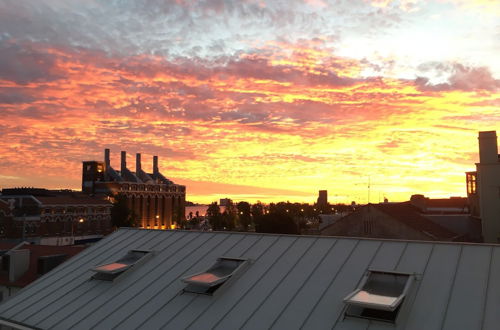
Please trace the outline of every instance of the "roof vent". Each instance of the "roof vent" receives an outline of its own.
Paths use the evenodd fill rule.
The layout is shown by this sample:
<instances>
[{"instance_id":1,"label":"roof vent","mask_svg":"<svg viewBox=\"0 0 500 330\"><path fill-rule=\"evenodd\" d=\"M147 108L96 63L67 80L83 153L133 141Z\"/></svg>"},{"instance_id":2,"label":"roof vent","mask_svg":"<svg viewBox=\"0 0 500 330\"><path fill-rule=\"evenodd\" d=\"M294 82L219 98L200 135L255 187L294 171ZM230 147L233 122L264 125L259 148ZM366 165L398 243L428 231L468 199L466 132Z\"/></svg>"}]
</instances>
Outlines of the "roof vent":
<instances>
[{"instance_id":1,"label":"roof vent","mask_svg":"<svg viewBox=\"0 0 500 330\"><path fill-rule=\"evenodd\" d=\"M116 279L120 275L129 269L130 269L141 264L151 257L152 255L151 251L137 250L130 250L125 256L115 262L101 265L95 267L91 269L93 271L97 273L92 276L93 279L112 281Z\"/></svg>"},{"instance_id":2,"label":"roof vent","mask_svg":"<svg viewBox=\"0 0 500 330\"><path fill-rule=\"evenodd\" d=\"M377 320L394 323L397 317L401 305L411 286L414 276L409 274L370 270L364 277L359 288L344 298L344 302L348 305L344 316L350 316Z\"/></svg>"},{"instance_id":3,"label":"roof vent","mask_svg":"<svg viewBox=\"0 0 500 330\"><path fill-rule=\"evenodd\" d=\"M250 264L248 259L230 258L222 257L217 259L216 263L207 270L203 272L198 273L182 278L182 281L188 284L183 290L183 292L211 295L231 278L233 278Z\"/></svg>"}]
</instances>

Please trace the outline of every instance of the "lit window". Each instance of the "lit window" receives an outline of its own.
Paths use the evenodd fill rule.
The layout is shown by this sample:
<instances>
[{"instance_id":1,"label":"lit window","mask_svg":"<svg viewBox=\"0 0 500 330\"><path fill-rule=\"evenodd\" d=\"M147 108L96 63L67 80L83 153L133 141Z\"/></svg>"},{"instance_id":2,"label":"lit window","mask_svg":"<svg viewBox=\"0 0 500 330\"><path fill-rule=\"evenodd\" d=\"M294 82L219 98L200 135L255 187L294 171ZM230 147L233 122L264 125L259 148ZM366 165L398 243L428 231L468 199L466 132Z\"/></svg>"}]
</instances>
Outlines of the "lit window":
<instances>
[{"instance_id":1,"label":"lit window","mask_svg":"<svg viewBox=\"0 0 500 330\"><path fill-rule=\"evenodd\" d=\"M361 283L360 287L343 299L347 306L345 316L351 316L372 319L389 322L395 322L401 305L411 285L413 279L413 275L399 273L375 271L368 271Z\"/></svg>"},{"instance_id":2,"label":"lit window","mask_svg":"<svg viewBox=\"0 0 500 330\"><path fill-rule=\"evenodd\" d=\"M248 260L235 258L218 258L215 264L205 271L182 278L182 281L188 284L182 291L186 292L211 295L226 282L240 272L248 265Z\"/></svg>"},{"instance_id":3,"label":"lit window","mask_svg":"<svg viewBox=\"0 0 500 330\"><path fill-rule=\"evenodd\" d=\"M93 279L112 281L127 270L142 263L148 259L152 254L150 251L130 250L124 257L114 262L97 266L91 269L93 271L97 273L93 275Z\"/></svg>"},{"instance_id":4,"label":"lit window","mask_svg":"<svg viewBox=\"0 0 500 330\"><path fill-rule=\"evenodd\" d=\"M476 194L477 190L477 172L467 172L466 175L467 189L467 193L470 194Z\"/></svg>"}]
</instances>

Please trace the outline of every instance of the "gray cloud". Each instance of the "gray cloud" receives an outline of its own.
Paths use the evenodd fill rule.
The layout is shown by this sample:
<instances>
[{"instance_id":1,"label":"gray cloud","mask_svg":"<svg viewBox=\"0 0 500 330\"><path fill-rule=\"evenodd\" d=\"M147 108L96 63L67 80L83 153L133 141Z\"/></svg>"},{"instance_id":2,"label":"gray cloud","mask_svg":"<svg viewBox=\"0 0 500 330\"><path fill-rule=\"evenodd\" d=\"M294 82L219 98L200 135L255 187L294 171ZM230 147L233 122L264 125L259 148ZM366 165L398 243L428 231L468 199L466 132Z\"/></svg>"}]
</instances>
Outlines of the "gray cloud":
<instances>
[{"instance_id":1,"label":"gray cloud","mask_svg":"<svg viewBox=\"0 0 500 330\"><path fill-rule=\"evenodd\" d=\"M62 78L64 75L62 71L57 70L54 56L48 54L26 45L22 46L18 44L6 41L0 41L0 78L20 84L26 84L30 82L42 82L53 81Z\"/></svg>"},{"instance_id":2,"label":"gray cloud","mask_svg":"<svg viewBox=\"0 0 500 330\"><path fill-rule=\"evenodd\" d=\"M485 67L472 67L457 63L435 62L421 64L418 68L421 72L447 79L445 83L432 84L429 78L420 76L415 80L416 85L423 91L437 91L460 90L465 91L482 90L495 91L500 89L500 80L494 78L489 69Z\"/></svg>"}]
</instances>

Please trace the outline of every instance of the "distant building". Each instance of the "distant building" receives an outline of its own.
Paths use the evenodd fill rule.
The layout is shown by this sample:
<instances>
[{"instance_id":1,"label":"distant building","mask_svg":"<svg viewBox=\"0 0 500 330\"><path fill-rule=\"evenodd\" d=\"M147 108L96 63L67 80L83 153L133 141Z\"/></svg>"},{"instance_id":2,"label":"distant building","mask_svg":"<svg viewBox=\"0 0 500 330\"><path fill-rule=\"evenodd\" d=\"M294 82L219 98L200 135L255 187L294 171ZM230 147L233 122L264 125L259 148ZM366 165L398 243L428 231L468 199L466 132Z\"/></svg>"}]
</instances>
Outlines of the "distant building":
<instances>
[{"instance_id":1,"label":"distant building","mask_svg":"<svg viewBox=\"0 0 500 330\"><path fill-rule=\"evenodd\" d=\"M15 245L15 243L10 243L0 242L0 301L5 300L14 295L20 290L71 257L86 249L82 246L53 246L26 244Z\"/></svg>"},{"instance_id":2,"label":"distant building","mask_svg":"<svg viewBox=\"0 0 500 330\"><path fill-rule=\"evenodd\" d=\"M358 208L353 212L320 230L323 235L380 238L389 239L403 239L437 241L452 241L481 242L481 225L478 220L470 217L466 198L434 199L427 198L422 195L414 195L409 202L393 203L369 204Z\"/></svg>"},{"instance_id":3,"label":"distant building","mask_svg":"<svg viewBox=\"0 0 500 330\"><path fill-rule=\"evenodd\" d=\"M9 235L8 230L9 230L13 220L12 217L12 209L7 201L0 199L0 239L6 238Z\"/></svg>"},{"instance_id":4,"label":"distant building","mask_svg":"<svg viewBox=\"0 0 500 330\"><path fill-rule=\"evenodd\" d=\"M0 305L0 326L16 329L300 329L343 329L354 330L377 329L421 330L434 329L459 330L498 330L500 322L500 275L500 246L453 243L418 242L412 241L300 236L250 233L167 231L121 228L78 256L71 259Z\"/></svg>"},{"instance_id":5,"label":"distant building","mask_svg":"<svg viewBox=\"0 0 500 330\"><path fill-rule=\"evenodd\" d=\"M141 160L141 154L136 154L136 171L132 172L127 168L125 151L121 151L121 168L119 172L110 166L110 149L105 149L104 161L83 161L82 191L88 194L102 194L113 197L120 195L126 196L129 209L133 211L143 228L166 229L173 228L185 218L185 197L186 191L185 186L176 184L162 175L158 167L158 156L153 156L153 173L147 173L142 169Z\"/></svg>"},{"instance_id":6,"label":"distant building","mask_svg":"<svg viewBox=\"0 0 500 330\"><path fill-rule=\"evenodd\" d=\"M467 194L471 207L472 215L480 219L482 224L482 233L485 242L492 243L500 243L500 156L498 153L497 136L495 131L486 131L484 132L479 132L479 155L480 161L476 165L476 172L466 172Z\"/></svg>"},{"instance_id":7,"label":"distant building","mask_svg":"<svg viewBox=\"0 0 500 330\"><path fill-rule=\"evenodd\" d=\"M0 232L3 238L10 239L26 240L37 244L52 245L64 245L79 244L98 240L111 231L111 221L110 212L112 205L107 199L100 198L69 190L50 190L38 188L11 188L2 190L0 197L3 205L7 204L12 213L8 217L0 213L0 220L3 216L5 220L0 225Z\"/></svg>"},{"instance_id":8,"label":"distant building","mask_svg":"<svg viewBox=\"0 0 500 330\"><path fill-rule=\"evenodd\" d=\"M232 200L228 198L224 198L220 199L220 203L219 201L220 206L225 207L227 207L231 205L232 204Z\"/></svg>"},{"instance_id":9,"label":"distant building","mask_svg":"<svg viewBox=\"0 0 500 330\"><path fill-rule=\"evenodd\" d=\"M326 207L328 203L328 195L327 190L319 190L319 194L317 200L317 206L321 208Z\"/></svg>"}]
</instances>

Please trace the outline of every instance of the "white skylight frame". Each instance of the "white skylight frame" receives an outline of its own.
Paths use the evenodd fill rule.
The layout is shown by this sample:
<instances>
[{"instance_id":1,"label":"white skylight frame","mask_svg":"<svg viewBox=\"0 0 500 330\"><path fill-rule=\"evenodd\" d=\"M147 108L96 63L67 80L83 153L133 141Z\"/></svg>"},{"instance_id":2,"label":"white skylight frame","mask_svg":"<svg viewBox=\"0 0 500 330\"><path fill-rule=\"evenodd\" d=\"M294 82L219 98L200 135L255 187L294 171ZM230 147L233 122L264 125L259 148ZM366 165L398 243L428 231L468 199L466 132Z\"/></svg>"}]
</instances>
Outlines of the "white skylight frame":
<instances>
[{"instance_id":1,"label":"white skylight frame","mask_svg":"<svg viewBox=\"0 0 500 330\"><path fill-rule=\"evenodd\" d=\"M345 297L343 300L347 305L358 306L364 308L384 311L393 312L400 306L403 300L407 295L415 278L413 274L393 272L373 270L369 270L356 290ZM391 276L403 278L406 278L406 282L398 295L386 295L370 293L367 287L371 280L371 276L382 276ZM370 301L370 299L375 300L385 300L388 302L380 302ZM366 297L362 297L363 295L367 295Z\"/></svg>"},{"instance_id":2,"label":"white skylight frame","mask_svg":"<svg viewBox=\"0 0 500 330\"><path fill-rule=\"evenodd\" d=\"M93 276L94 279L98 279L111 281L126 271L143 263L153 255L152 251L148 250L129 250L126 255L116 261L110 263L98 265L90 269L95 272Z\"/></svg>"},{"instance_id":3,"label":"white skylight frame","mask_svg":"<svg viewBox=\"0 0 500 330\"><path fill-rule=\"evenodd\" d=\"M189 285L183 290L186 292L206 294L210 294L230 279L234 277L249 265L249 259L226 257L219 257L211 267L204 271L200 272L181 278L181 281ZM239 264L236 267L226 274L221 275L218 269L222 267L225 262L235 262ZM213 280L205 281L201 278L205 277L209 278L213 278ZM201 290L196 289L192 290L188 288L200 288Z\"/></svg>"}]
</instances>

